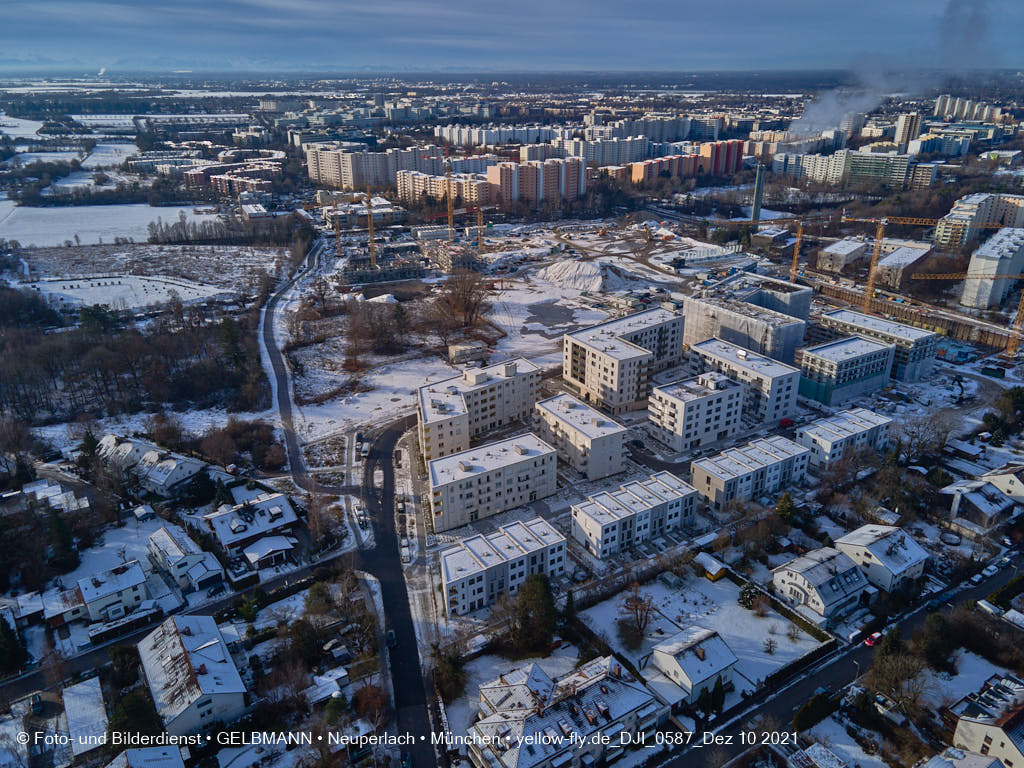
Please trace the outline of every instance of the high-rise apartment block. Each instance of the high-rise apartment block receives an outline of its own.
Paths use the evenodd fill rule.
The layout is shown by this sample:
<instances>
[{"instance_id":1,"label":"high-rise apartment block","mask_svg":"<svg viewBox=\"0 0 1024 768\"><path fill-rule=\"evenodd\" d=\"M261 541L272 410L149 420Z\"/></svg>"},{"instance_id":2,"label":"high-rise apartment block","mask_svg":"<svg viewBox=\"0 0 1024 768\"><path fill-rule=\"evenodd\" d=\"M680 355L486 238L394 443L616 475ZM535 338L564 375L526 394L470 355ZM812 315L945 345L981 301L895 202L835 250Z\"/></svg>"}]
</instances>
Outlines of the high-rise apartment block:
<instances>
[{"instance_id":1,"label":"high-rise apartment block","mask_svg":"<svg viewBox=\"0 0 1024 768\"><path fill-rule=\"evenodd\" d=\"M937 247L956 247L977 239L986 229L980 224L1001 224L1007 227L1024 227L1024 195L993 193L974 193L958 199L948 214L938 221L933 239Z\"/></svg>"},{"instance_id":2,"label":"high-rise apartment block","mask_svg":"<svg viewBox=\"0 0 1024 768\"><path fill-rule=\"evenodd\" d=\"M1018 282L1010 276L1024 274L1024 228L1008 227L999 230L972 253L960 301L961 305L978 309L1001 307L1008 295Z\"/></svg>"},{"instance_id":3,"label":"high-rise apartment block","mask_svg":"<svg viewBox=\"0 0 1024 768\"><path fill-rule=\"evenodd\" d=\"M490 189L490 200L507 209L519 201L538 208L543 203L557 203L563 200L574 200L584 196L586 187L586 164L579 158L568 157L524 162L501 162L489 167L485 173Z\"/></svg>"},{"instance_id":4,"label":"high-rise apartment block","mask_svg":"<svg viewBox=\"0 0 1024 768\"><path fill-rule=\"evenodd\" d=\"M575 389L583 400L614 414L643 407L650 389L649 374L678 363L682 358L683 317L667 310L653 309L610 321L565 335L563 339L563 379Z\"/></svg>"}]
</instances>

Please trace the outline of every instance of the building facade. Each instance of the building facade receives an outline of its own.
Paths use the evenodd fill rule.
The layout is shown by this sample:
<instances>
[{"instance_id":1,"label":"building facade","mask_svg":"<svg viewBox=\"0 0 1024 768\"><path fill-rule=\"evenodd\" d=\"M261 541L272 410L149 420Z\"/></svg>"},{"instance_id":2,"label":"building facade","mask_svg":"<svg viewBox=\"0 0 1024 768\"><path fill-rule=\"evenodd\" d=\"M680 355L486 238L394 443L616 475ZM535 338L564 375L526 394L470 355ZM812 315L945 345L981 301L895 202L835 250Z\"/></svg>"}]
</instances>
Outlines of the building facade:
<instances>
[{"instance_id":1,"label":"building facade","mask_svg":"<svg viewBox=\"0 0 1024 768\"><path fill-rule=\"evenodd\" d=\"M534 422L537 434L548 443L556 448L560 459L574 468L591 481L621 472L624 468L624 443L629 430L566 392L535 403Z\"/></svg>"},{"instance_id":2,"label":"building facade","mask_svg":"<svg viewBox=\"0 0 1024 768\"><path fill-rule=\"evenodd\" d=\"M808 467L810 450L780 435L755 440L743 446L729 449L715 456L696 459L691 464L691 483L714 509L721 510L731 503L748 500L774 493L788 486L798 484L804 479Z\"/></svg>"},{"instance_id":3,"label":"building facade","mask_svg":"<svg viewBox=\"0 0 1024 768\"><path fill-rule=\"evenodd\" d=\"M796 362L801 372L799 394L829 406L838 405L848 400L877 391L888 383L894 359L895 346L859 336L851 336L801 349L797 353Z\"/></svg>"},{"instance_id":4,"label":"building facade","mask_svg":"<svg viewBox=\"0 0 1024 768\"><path fill-rule=\"evenodd\" d=\"M823 314L817 319L822 326L845 335L865 336L895 346L891 378L908 383L918 381L930 374L937 351L938 337L936 333L846 309L840 309Z\"/></svg>"},{"instance_id":5,"label":"building facade","mask_svg":"<svg viewBox=\"0 0 1024 768\"><path fill-rule=\"evenodd\" d=\"M698 448L731 437L737 433L742 422L744 387L720 372L708 372L667 385L654 387L649 400L648 417L652 427L652 433L658 440L677 452Z\"/></svg>"},{"instance_id":6,"label":"building facade","mask_svg":"<svg viewBox=\"0 0 1024 768\"><path fill-rule=\"evenodd\" d=\"M809 461L812 466L828 466L854 451L866 451L882 454L889 448L891 428L894 422L892 418L860 407L840 412L797 429L795 437L796 442L810 450Z\"/></svg>"}]
</instances>

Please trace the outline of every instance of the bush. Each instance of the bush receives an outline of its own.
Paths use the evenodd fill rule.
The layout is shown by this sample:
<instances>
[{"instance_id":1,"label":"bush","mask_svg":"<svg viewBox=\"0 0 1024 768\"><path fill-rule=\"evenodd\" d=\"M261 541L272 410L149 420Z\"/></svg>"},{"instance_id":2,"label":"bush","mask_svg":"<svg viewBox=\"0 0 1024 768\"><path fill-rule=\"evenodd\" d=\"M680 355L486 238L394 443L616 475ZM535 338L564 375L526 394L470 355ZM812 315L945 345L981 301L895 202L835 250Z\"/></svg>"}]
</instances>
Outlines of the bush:
<instances>
[{"instance_id":1,"label":"bush","mask_svg":"<svg viewBox=\"0 0 1024 768\"><path fill-rule=\"evenodd\" d=\"M798 731L806 731L834 712L838 706L836 702L826 695L820 693L815 695L798 709L793 718L793 728Z\"/></svg>"}]
</instances>

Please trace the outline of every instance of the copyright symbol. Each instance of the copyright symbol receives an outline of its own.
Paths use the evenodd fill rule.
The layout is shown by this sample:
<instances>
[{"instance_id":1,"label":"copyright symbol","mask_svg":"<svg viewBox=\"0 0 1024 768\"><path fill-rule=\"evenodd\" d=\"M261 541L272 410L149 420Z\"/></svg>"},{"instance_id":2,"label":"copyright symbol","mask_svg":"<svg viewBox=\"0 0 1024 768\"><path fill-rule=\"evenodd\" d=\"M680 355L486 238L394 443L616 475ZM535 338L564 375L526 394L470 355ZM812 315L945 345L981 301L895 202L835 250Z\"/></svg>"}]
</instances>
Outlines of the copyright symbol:
<instances>
[{"instance_id":1,"label":"copyright symbol","mask_svg":"<svg viewBox=\"0 0 1024 768\"><path fill-rule=\"evenodd\" d=\"M18 732L16 736L16 740L19 744L24 745L28 744L30 739L30 735L26 732Z\"/></svg>"}]
</instances>

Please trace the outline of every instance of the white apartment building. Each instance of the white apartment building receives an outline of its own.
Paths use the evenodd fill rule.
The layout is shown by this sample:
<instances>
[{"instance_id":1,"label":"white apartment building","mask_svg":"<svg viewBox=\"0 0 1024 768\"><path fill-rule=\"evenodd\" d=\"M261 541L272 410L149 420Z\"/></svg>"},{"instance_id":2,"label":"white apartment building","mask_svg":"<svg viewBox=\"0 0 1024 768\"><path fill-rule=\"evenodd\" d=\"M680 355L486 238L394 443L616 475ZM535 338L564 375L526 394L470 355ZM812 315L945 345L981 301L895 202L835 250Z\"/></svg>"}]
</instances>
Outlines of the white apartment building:
<instances>
[{"instance_id":1,"label":"white apartment building","mask_svg":"<svg viewBox=\"0 0 1024 768\"><path fill-rule=\"evenodd\" d=\"M172 524L166 524L149 536L147 546L148 554L154 566L168 576L183 590L187 592L210 588L222 582L224 578L224 570L213 553L205 552L180 528Z\"/></svg>"},{"instance_id":2,"label":"white apartment building","mask_svg":"<svg viewBox=\"0 0 1024 768\"><path fill-rule=\"evenodd\" d=\"M682 357L683 317L664 309L652 309L607 322L563 336L563 379L578 391L582 399L613 414L643 407L649 392L649 374L676 364Z\"/></svg>"},{"instance_id":3,"label":"white apartment building","mask_svg":"<svg viewBox=\"0 0 1024 768\"><path fill-rule=\"evenodd\" d=\"M471 439L514 421L527 421L537 400L542 370L530 361L520 357L483 368L469 368L459 376L425 385L418 390L418 430L420 449L426 462L469 449Z\"/></svg>"},{"instance_id":4,"label":"white apartment building","mask_svg":"<svg viewBox=\"0 0 1024 768\"><path fill-rule=\"evenodd\" d=\"M638 744L642 737L653 744L653 732L666 715L666 709L649 689L612 656L595 658L556 680L535 663L505 673L479 688L479 719L469 727L469 758L475 768L577 768L608 764L626 752L623 734Z\"/></svg>"},{"instance_id":5,"label":"white apartment building","mask_svg":"<svg viewBox=\"0 0 1024 768\"><path fill-rule=\"evenodd\" d=\"M123 564L78 580L75 586L69 589L52 589L42 593L43 618L52 628L80 619L90 622L104 622L120 618L140 605L148 596L145 574L138 560L133 559Z\"/></svg>"},{"instance_id":6,"label":"white apartment building","mask_svg":"<svg viewBox=\"0 0 1024 768\"><path fill-rule=\"evenodd\" d=\"M446 609L449 616L466 614L493 604L503 594L515 594L528 576L539 573L551 579L564 575L566 562L566 539L549 523L538 517L531 520L501 526L493 533L464 538L456 546L442 551L439 555Z\"/></svg>"},{"instance_id":7,"label":"white apartment building","mask_svg":"<svg viewBox=\"0 0 1024 768\"><path fill-rule=\"evenodd\" d=\"M860 527L835 541L835 548L850 558L863 572L870 583L883 591L891 593L914 583L922 577L929 554L920 544L898 527L869 524Z\"/></svg>"},{"instance_id":8,"label":"white apartment building","mask_svg":"<svg viewBox=\"0 0 1024 768\"><path fill-rule=\"evenodd\" d=\"M740 427L743 407L744 387L721 373L710 372L662 386L654 386L649 400L648 417L653 428L652 433L658 440L677 452L701 447L734 436Z\"/></svg>"},{"instance_id":9,"label":"white apartment building","mask_svg":"<svg viewBox=\"0 0 1024 768\"><path fill-rule=\"evenodd\" d=\"M669 472L659 472L644 480L625 484L615 491L598 493L581 503L572 505L572 537L598 559L603 559L657 537L668 531L692 524L696 507L697 491L690 485Z\"/></svg>"},{"instance_id":10,"label":"white apartment building","mask_svg":"<svg viewBox=\"0 0 1024 768\"><path fill-rule=\"evenodd\" d=\"M577 470L590 480L596 480L624 470L624 444L628 430L605 415L565 392L556 396L537 402L535 406L534 420L537 434L548 443L556 448L559 458Z\"/></svg>"},{"instance_id":11,"label":"white apartment building","mask_svg":"<svg viewBox=\"0 0 1024 768\"><path fill-rule=\"evenodd\" d=\"M245 713L245 688L213 616L171 616L138 644L142 671L151 693L156 710L167 732L176 735L199 733L217 722L230 724Z\"/></svg>"},{"instance_id":12,"label":"white apartment building","mask_svg":"<svg viewBox=\"0 0 1024 768\"><path fill-rule=\"evenodd\" d=\"M435 532L450 530L551 495L557 490L557 454L554 448L533 434L525 434L432 460L427 465L431 496L432 523Z\"/></svg>"},{"instance_id":13,"label":"white apartment building","mask_svg":"<svg viewBox=\"0 0 1024 768\"><path fill-rule=\"evenodd\" d=\"M842 458L851 451L860 450L881 453L888 449L893 418L861 408L855 408L840 412L797 429L795 436L796 442L810 450L809 461L812 466L826 466Z\"/></svg>"},{"instance_id":14,"label":"white apartment building","mask_svg":"<svg viewBox=\"0 0 1024 768\"><path fill-rule=\"evenodd\" d=\"M1001 308L1007 296L1017 284L1018 280L1005 278L1024 273L1024 228L1008 227L999 230L972 253L960 300L960 305L978 309ZM1004 279L991 279L998 276Z\"/></svg>"},{"instance_id":15,"label":"white apartment building","mask_svg":"<svg viewBox=\"0 0 1024 768\"><path fill-rule=\"evenodd\" d=\"M743 446L729 449L715 456L697 459L691 463L691 483L713 508L720 510L731 502L748 500L773 493L803 480L808 466L810 449L780 436L755 440Z\"/></svg>"},{"instance_id":16,"label":"white apartment building","mask_svg":"<svg viewBox=\"0 0 1024 768\"><path fill-rule=\"evenodd\" d=\"M797 354L796 362L801 372L799 394L829 406L838 405L848 400L877 391L888 383L894 359L895 346L859 336L851 336L800 349Z\"/></svg>"},{"instance_id":17,"label":"white apartment building","mask_svg":"<svg viewBox=\"0 0 1024 768\"><path fill-rule=\"evenodd\" d=\"M776 594L796 606L808 618L820 625L826 625L868 602L877 592L854 562L845 554L831 547L823 547L809 552L773 569L773 583Z\"/></svg>"},{"instance_id":18,"label":"white apartment building","mask_svg":"<svg viewBox=\"0 0 1024 768\"><path fill-rule=\"evenodd\" d=\"M891 378L906 382L916 382L929 374L937 351L938 335L933 332L847 309L839 309L821 315L817 320L823 327L847 335L865 336L895 346Z\"/></svg>"},{"instance_id":19,"label":"white apartment building","mask_svg":"<svg viewBox=\"0 0 1024 768\"><path fill-rule=\"evenodd\" d=\"M745 392L742 413L744 424L777 423L783 419L790 418L796 413L800 374L797 368L750 351L735 344L719 339L709 339L695 344L690 348L689 365L692 373L697 374L712 371L720 372L744 386Z\"/></svg>"},{"instance_id":20,"label":"white apartment building","mask_svg":"<svg viewBox=\"0 0 1024 768\"><path fill-rule=\"evenodd\" d=\"M1007 227L1024 227L1024 195L995 193L975 193L964 196L956 201L947 215L941 218L936 226L933 240L937 247L955 247L977 239L983 232L990 231L978 225L987 224L1001 224Z\"/></svg>"}]
</instances>

